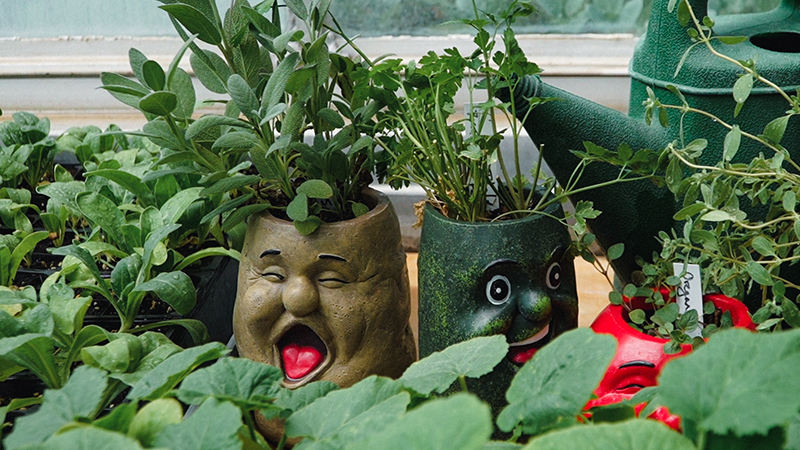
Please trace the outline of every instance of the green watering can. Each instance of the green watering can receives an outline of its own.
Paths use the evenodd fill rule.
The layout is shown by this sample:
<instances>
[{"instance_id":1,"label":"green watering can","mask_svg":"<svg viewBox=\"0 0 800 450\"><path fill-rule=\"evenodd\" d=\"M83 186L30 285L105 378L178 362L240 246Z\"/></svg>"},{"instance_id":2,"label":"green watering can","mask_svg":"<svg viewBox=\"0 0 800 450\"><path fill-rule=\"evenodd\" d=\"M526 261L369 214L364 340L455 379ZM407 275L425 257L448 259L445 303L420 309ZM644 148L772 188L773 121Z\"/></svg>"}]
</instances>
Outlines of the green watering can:
<instances>
[{"instance_id":1,"label":"green watering can","mask_svg":"<svg viewBox=\"0 0 800 450\"><path fill-rule=\"evenodd\" d=\"M656 119L650 127L645 123L643 101L648 98L646 88L651 88L663 103L681 105L680 100L667 89L668 85L676 85L690 105L709 112L729 123L740 125L742 130L758 135L771 120L783 115L789 106L785 99L768 87L757 83L738 117L733 117L736 103L733 97L733 85L743 71L736 66L713 55L702 45L692 49L676 77L675 72L685 52L693 43L686 31L692 24L682 28L675 12L668 12L668 0L654 0L647 32L639 42L630 65L631 87L629 116L551 86L534 77L525 78L525 87L516 91L515 104L525 104L523 97L556 97L565 100L542 104L533 109L524 125L534 142L542 148L544 158L560 183L566 183L579 161L569 150L584 150L583 142L588 141L615 151L622 142L636 150L645 148L660 149L680 137L679 112L671 115L669 128L662 128ZM614 269L622 282L630 282L632 273L640 267L634 262L637 255L649 261L661 247L656 238L659 231L673 229L676 225L673 215L680 209L672 193L647 181L618 184L577 195L572 200L590 200L602 214L590 224L602 248L621 242L626 245L625 255L614 262ZM716 19L715 36L747 36L748 40L734 45L715 44L724 53L737 60L754 60L758 71L789 93L795 92L800 82L800 0L784 0L780 6L770 12L722 16ZM698 114L690 114L682 121L685 143L704 137L709 143L700 163L713 164L721 159L724 139L727 129ZM581 181L584 186L616 178L617 171L611 167L597 164L589 167ZM790 120L782 144L800 161L800 124ZM743 139L735 162L748 161L765 149ZM689 0L699 20L707 15L707 0Z\"/></svg>"}]
</instances>

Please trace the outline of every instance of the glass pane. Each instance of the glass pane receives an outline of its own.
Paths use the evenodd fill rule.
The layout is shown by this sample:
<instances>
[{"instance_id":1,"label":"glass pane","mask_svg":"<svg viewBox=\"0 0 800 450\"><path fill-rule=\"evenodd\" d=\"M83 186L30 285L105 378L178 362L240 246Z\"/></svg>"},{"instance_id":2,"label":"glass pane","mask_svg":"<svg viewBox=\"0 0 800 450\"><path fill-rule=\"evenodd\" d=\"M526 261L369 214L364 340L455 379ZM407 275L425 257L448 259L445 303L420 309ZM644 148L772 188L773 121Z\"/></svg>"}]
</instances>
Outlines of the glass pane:
<instances>
[{"instance_id":1,"label":"glass pane","mask_svg":"<svg viewBox=\"0 0 800 450\"><path fill-rule=\"evenodd\" d=\"M99 36L173 36L175 33L165 13L157 8L159 2L152 0L1 0L0 5L0 38L22 37ZM474 16L472 0L334 0L332 10L349 34L368 36L393 35L439 35L467 32L466 28L456 25L441 25L447 21ZM650 0L534 0L538 13L519 21L515 28L518 33L641 33L644 29L650 9ZM712 15L764 11L776 7L780 0L709 0L709 9ZM509 0L476 0L478 8L492 12L497 12L508 6ZM224 10L231 0L217 0L220 9Z\"/></svg>"}]
</instances>

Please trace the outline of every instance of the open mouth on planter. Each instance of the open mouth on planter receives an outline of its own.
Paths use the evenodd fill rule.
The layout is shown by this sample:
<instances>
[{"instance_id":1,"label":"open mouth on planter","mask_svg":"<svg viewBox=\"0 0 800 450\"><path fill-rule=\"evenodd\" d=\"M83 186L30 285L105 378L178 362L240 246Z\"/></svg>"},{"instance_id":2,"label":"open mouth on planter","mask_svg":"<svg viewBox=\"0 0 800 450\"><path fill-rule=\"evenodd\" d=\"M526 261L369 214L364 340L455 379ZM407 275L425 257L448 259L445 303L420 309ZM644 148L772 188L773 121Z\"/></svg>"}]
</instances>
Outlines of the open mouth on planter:
<instances>
[{"instance_id":1,"label":"open mouth on planter","mask_svg":"<svg viewBox=\"0 0 800 450\"><path fill-rule=\"evenodd\" d=\"M282 367L286 380L293 383L299 382L304 380L317 371L327 359L329 353L327 347L320 337L310 327L303 325L295 325L286 332L278 342Z\"/></svg>"},{"instance_id":2,"label":"open mouth on planter","mask_svg":"<svg viewBox=\"0 0 800 450\"><path fill-rule=\"evenodd\" d=\"M550 324L533 336L524 340L509 344L508 358L516 365L522 365L532 358L541 347L550 341Z\"/></svg>"}]
</instances>

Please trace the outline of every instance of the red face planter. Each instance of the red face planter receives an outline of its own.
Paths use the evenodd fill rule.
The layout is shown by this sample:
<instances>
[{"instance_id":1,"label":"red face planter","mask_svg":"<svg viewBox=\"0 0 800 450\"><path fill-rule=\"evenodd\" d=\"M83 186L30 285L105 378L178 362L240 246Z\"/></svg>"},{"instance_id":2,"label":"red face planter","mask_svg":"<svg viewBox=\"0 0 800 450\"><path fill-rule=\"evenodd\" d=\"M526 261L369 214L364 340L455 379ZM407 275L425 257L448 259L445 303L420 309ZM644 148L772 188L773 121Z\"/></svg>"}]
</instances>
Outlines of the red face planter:
<instances>
[{"instance_id":1,"label":"red face planter","mask_svg":"<svg viewBox=\"0 0 800 450\"><path fill-rule=\"evenodd\" d=\"M682 345L682 351L676 354L664 354L664 346L667 340L651 336L634 329L626 321L627 316L623 306L609 305L600 313L591 326L595 332L609 334L615 337L618 343L617 352L599 386L594 392L598 398L587 403L586 409L616 403L630 398L643 388L657 385L657 379L666 363L691 351L691 345ZM755 330L755 326L750 317L745 305L737 300L718 294L704 295L704 301L711 301L722 311L730 311L734 326ZM677 430L680 426L680 418L668 413L665 408L660 408L651 416ZM643 404L636 407L637 414L642 410Z\"/></svg>"}]
</instances>

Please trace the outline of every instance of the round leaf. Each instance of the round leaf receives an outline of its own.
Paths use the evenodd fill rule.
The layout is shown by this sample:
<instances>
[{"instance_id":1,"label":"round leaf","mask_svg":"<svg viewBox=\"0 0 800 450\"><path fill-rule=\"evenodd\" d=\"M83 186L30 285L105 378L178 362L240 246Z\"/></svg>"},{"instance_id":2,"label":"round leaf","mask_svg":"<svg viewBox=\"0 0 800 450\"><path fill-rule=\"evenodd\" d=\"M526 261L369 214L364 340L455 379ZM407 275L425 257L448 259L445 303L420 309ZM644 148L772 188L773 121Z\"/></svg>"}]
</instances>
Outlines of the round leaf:
<instances>
[{"instance_id":1,"label":"round leaf","mask_svg":"<svg viewBox=\"0 0 800 450\"><path fill-rule=\"evenodd\" d=\"M178 100L176 95L172 92L161 91L151 93L140 100L138 106L142 111L159 116L167 116L178 106Z\"/></svg>"},{"instance_id":2,"label":"round leaf","mask_svg":"<svg viewBox=\"0 0 800 450\"><path fill-rule=\"evenodd\" d=\"M299 186L297 189L297 194L305 194L308 198L327 199L333 196L333 190L324 180L308 180Z\"/></svg>"}]
</instances>

